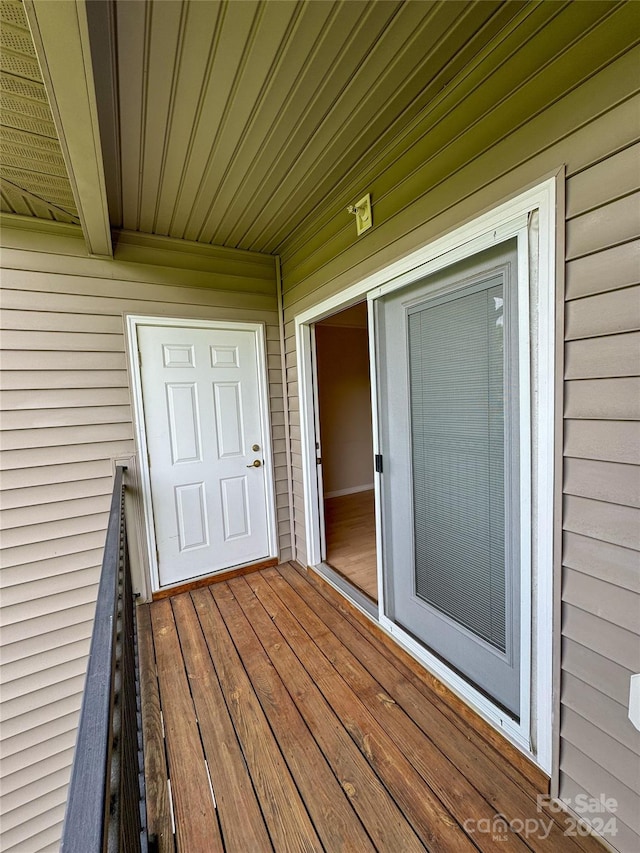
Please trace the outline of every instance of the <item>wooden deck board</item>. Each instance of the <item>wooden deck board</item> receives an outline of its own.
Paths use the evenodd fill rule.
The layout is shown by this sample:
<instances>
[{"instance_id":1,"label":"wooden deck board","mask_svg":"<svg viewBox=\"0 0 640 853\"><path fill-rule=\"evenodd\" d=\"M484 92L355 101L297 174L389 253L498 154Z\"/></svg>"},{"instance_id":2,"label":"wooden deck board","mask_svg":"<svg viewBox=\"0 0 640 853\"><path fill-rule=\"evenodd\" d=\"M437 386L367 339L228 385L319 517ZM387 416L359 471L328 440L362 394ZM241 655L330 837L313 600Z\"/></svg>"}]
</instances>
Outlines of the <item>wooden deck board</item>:
<instances>
[{"instance_id":1,"label":"wooden deck board","mask_svg":"<svg viewBox=\"0 0 640 853\"><path fill-rule=\"evenodd\" d=\"M441 701L433 694L430 700L398 670L398 657L391 661L377 651L370 641L371 633L367 636L360 633L318 592L309 590L309 582L291 566L283 566L280 574L264 573L284 590L285 601L293 612L301 613L301 605L310 611L303 625L315 620L320 642L347 680L352 681L360 696L368 697L368 705L374 709L377 701L380 706L379 718L393 738L404 737L403 749L448 807L454 809L459 797L464 799L466 820L481 820L508 813L515 826L521 829L526 843L526 821L531 819L531 803L536 794L527 780L523 780L526 791L504 773L505 759L489 748L468 725L455 726L440 710ZM582 849L580 842L561 834L562 814L550 813L559 823L547 840L545 849L558 852ZM416 729L399 724L393 712L399 707L414 721ZM291 603L291 590L298 592L300 605ZM483 850L485 839L481 836L473 840ZM421 749L420 738L426 738ZM465 782L456 781L456 775Z\"/></svg>"},{"instance_id":2,"label":"wooden deck board","mask_svg":"<svg viewBox=\"0 0 640 853\"><path fill-rule=\"evenodd\" d=\"M503 759L497 765L487 754L487 747L475 741L469 728L459 729L440 710L441 701L431 701L397 669L397 662L391 662L351 625L317 592L310 592L306 586L308 582L294 570L284 568L283 573L293 589L306 594L310 606L334 632L339 639L366 671L360 675L369 682L362 687L378 698L374 691L381 688L395 707L401 708L414 722L420 733L412 732L410 738L412 745L422 736L434 747L418 755L418 750L409 748L407 753L422 764L428 755L428 766L421 772L430 774L444 802L455 803L455 798L464 796L469 808L468 818L487 818L486 806L490 804L493 815L509 808L513 816L521 819L530 817L531 798L502 771ZM453 767L466 783L461 789L451 777ZM396 722L392 718L387 721L388 729L393 734ZM472 814L473 804L484 813ZM370 676L375 672L375 680Z\"/></svg>"},{"instance_id":3,"label":"wooden deck board","mask_svg":"<svg viewBox=\"0 0 640 853\"><path fill-rule=\"evenodd\" d=\"M455 702L435 685L434 680L395 648L323 582L289 564L150 604L140 623L143 666L155 650L160 698L163 707L176 826L176 848L181 853L263 851L408 851L501 851L567 853L603 851L596 839L565 836L561 817L537 811L538 777L527 773L527 762L512 761L511 747L500 754L500 738L484 738L483 726L473 727L473 715L457 714ZM156 780L146 790L155 825L162 825L166 786ZM161 737L157 712L144 714L154 703L142 697L146 739ZM163 744L156 745L149 772L162 773ZM215 806L206 779L205 755L209 760ZM154 678L143 678L144 685L153 691ZM201 809L208 796L213 814Z\"/></svg>"},{"instance_id":4,"label":"wooden deck board","mask_svg":"<svg viewBox=\"0 0 640 853\"><path fill-rule=\"evenodd\" d=\"M322 849L313 825L273 734L239 655L209 589L204 589L191 593L203 628L234 725L243 747L243 752L275 850L309 851Z\"/></svg>"},{"instance_id":5,"label":"wooden deck board","mask_svg":"<svg viewBox=\"0 0 640 853\"><path fill-rule=\"evenodd\" d=\"M446 688L443 684L389 638L373 626L369 619L353 607L318 575L312 572L300 572L289 564L280 568L295 586L297 576L305 584L304 589L315 610L321 600L310 593L306 584L312 587L343 619L340 636L357 636L346 629L346 623L365 639L365 645L358 644L358 655L373 645L376 654L374 668L378 667L382 658L387 661L398 678L402 689L410 692L409 702L424 708L424 699L429 703L429 714L434 712L445 717L444 730L447 744L451 725L461 730L465 740L471 741L496 767L535 799L537 793L548 793L548 779L518 749L510 744L494 729ZM422 698L416 695L414 691L422 694ZM430 725L430 734L435 733Z\"/></svg>"},{"instance_id":6,"label":"wooden deck board","mask_svg":"<svg viewBox=\"0 0 640 853\"><path fill-rule=\"evenodd\" d=\"M370 621L325 582L319 575L296 568L290 563L279 567L280 572L343 642L369 670L449 758L457 769L465 775L500 814L508 814L510 821L532 820L532 803L537 810L538 795L549 792L546 777L523 754L503 738L416 661L373 626ZM563 812L551 808L543 801L543 815L557 824L545 846L533 849L581 850L587 853L602 853L603 847L592 835L575 834L573 823ZM342 618L333 619L334 612ZM567 829L572 835L563 835Z\"/></svg>"},{"instance_id":7,"label":"wooden deck board","mask_svg":"<svg viewBox=\"0 0 640 853\"><path fill-rule=\"evenodd\" d=\"M202 741L222 831L226 846L239 850L244 849L262 853L273 849L244 759L204 637L190 596L185 594L174 598L172 603Z\"/></svg>"},{"instance_id":8,"label":"wooden deck board","mask_svg":"<svg viewBox=\"0 0 640 853\"><path fill-rule=\"evenodd\" d=\"M144 604L137 609L138 628L138 644L141 690L141 708L144 737L144 766L147 794L147 828L149 836L155 836L158 843L158 853L174 853L175 849L167 785L168 775L159 690L157 679L153 637L151 626L149 605Z\"/></svg>"},{"instance_id":9,"label":"wooden deck board","mask_svg":"<svg viewBox=\"0 0 640 853\"><path fill-rule=\"evenodd\" d=\"M429 788L425 786L408 759L381 727L362 701L359 693L354 693L335 668L338 658L331 661L309 642L308 637L293 615L279 599L264 576L249 577L249 584L276 623L324 696L332 705L357 746L377 773L427 848L445 851L470 851L475 848L467 836Z\"/></svg>"},{"instance_id":10,"label":"wooden deck board","mask_svg":"<svg viewBox=\"0 0 640 853\"><path fill-rule=\"evenodd\" d=\"M280 677L271 663L256 633L260 626L256 607L248 607L250 622L237 601L243 591L251 592L247 586L232 581L233 590L218 587L212 593L227 624L277 740L320 838L326 849L367 853L374 849L363 826L349 804L346 796Z\"/></svg>"},{"instance_id":11,"label":"wooden deck board","mask_svg":"<svg viewBox=\"0 0 640 853\"><path fill-rule=\"evenodd\" d=\"M257 627L271 661L288 686L289 691L305 719L306 723L334 772L356 813L360 817L377 849L412 851L424 850L423 846L373 770L359 751L353 749L353 744L346 730L313 681L251 590L247 585L247 595L235 588L245 610L251 613L252 625Z\"/></svg>"},{"instance_id":12,"label":"wooden deck board","mask_svg":"<svg viewBox=\"0 0 640 853\"><path fill-rule=\"evenodd\" d=\"M151 614L155 645L158 680L162 707L176 829L175 834L177 850L205 850L217 853L224 850L205 765L202 759L202 746L195 712L185 671L170 601L166 599L152 605Z\"/></svg>"},{"instance_id":13,"label":"wooden deck board","mask_svg":"<svg viewBox=\"0 0 640 853\"><path fill-rule=\"evenodd\" d=\"M456 768L447 755L440 751L382 685L382 679L376 680L351 652L348 645L341 642L333 632L338 621L331 613L323 613L326 623L315 615L280 574L266 574L267 578L286 606L333 664L347 684L360 698L363 704L405 756L443 805L453 821L459 802L465 801L465 820L486 821L496 818L497 811ZM502 849L522 852L529 848L513 833L502 844ZM481 850L495 850L495 844L487 834L481 834L475 841ZM460 733L453 729L450 733L450 741L462 740ZM332 628L331 632L326 632L326 626ZM421 709L416 706L415 710L418 714Z\"/></svg>"}]
</instances>

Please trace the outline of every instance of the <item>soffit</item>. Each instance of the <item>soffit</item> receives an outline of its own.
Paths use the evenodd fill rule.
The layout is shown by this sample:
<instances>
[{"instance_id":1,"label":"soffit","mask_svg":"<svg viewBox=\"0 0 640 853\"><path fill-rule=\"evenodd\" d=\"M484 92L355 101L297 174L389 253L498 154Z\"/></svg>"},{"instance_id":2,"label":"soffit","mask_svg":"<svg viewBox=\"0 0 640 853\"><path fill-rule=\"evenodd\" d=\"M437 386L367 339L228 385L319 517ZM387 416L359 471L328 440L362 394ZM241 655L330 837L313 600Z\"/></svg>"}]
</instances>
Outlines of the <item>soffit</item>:
<instances>
[{"instance_id":1,"label":"soffit","mask_svg":"<svg viewBox=\"0 0 640 853\"><path fill-rule=\"evenodd\" d=\"M112 224L130 230L255 251L272 252L320 206L327 203L346 178L353 179L366 160L381 150L493 39L521 7L521 3L414 0L327 0L320 2L181 0L154 0L145 3L114 0L112 22L113 67L94 67L97 90L112 91L110 117L102 105L101 127L118 127L118 156L105 158ZM101 32L91 32L93 55Z\"/></svg>"},{"instance_id":2,"label":"soffit","mask_svg":"<svg viewBox=\"0 0 640 853\"><path fill-rule=\"evenodd\" d=\"M22 0L0 0L0 198L2 211L24 216L78 224L79 220L72 190Z\"/></svg>"}]
</instances>

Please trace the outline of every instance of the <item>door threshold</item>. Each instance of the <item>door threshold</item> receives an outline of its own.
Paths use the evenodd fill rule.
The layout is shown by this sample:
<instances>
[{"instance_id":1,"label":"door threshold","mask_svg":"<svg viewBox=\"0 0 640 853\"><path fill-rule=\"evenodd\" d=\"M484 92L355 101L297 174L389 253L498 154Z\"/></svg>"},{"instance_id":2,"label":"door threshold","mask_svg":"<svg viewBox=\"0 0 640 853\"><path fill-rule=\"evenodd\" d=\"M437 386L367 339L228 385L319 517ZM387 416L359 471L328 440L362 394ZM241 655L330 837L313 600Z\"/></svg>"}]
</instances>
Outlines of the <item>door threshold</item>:
<instances>
[{"instance_id":1,"label":"door threshold","mask_svg":"<svg viewBox=\"0 0 640 853\"><path fill-rule=\"evenodd\" d=\"M212 574L197 578L188 582L171 586L164 587L152 593L152 601L156 601L165 598L194 590L217 583L227 581L239 576L255 572L278 565L279 561L276 557L237 567L220 570Z\"/></svg>"},{"instance_id":2,"label":"door threshold","mask_svg":"<svg viewBox=\"0 0 640 853\"><path fill-rule=\"evenodd\" d=\"M316 566L309 567L358 607L377 622L379 617L378 604L371 599L363 592L349 581L341 574L324 561Z\"/></svg>"}]
</instances>

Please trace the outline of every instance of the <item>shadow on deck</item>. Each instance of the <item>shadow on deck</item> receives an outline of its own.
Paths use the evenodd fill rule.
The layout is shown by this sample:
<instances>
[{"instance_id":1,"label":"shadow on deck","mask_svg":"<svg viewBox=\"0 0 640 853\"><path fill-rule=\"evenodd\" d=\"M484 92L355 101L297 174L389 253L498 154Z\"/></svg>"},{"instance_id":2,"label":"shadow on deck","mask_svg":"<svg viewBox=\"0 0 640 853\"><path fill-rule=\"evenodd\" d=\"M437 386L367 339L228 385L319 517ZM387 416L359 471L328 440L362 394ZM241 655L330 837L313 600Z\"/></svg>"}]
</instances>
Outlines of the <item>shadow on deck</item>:
<instances>
[{"instance_id":1,"label":"shadow on deck","mask_svg":"<svg viewBox=\"0 0 640 853\"><path fill-rule=\"evenodd\" d=\"M387 851L393 853L416 851L561 851L591 853L604 850L594 838L579 836L569 818L538 806L537 797L547 782L540 772L316 576L287 564L138 607L149 833L157 835L159 851L254 853L261 851Z\"/></svg>"}]
</instances>

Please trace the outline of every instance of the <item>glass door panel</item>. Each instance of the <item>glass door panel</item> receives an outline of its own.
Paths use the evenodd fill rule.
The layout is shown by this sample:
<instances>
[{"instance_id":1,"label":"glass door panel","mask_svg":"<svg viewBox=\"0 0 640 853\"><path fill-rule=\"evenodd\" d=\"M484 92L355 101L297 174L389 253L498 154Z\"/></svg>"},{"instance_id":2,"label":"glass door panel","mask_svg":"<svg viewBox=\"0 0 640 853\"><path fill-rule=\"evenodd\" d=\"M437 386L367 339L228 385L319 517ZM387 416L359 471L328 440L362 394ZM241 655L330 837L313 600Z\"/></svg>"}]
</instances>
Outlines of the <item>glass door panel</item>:
<instances>
[{"instance_id":1,"label":"glass door panel","mask_svg":"<svg viewBox=\"0 0 640 853\"><path fill-rule=\"evenodd\" d=\"M385 463L382 481L384 542L385 614L517 718L519 711L520 574L519 555L517 270L515 239L377 300L376 311L381 443Z\"/></svg>"}]
</instances>

